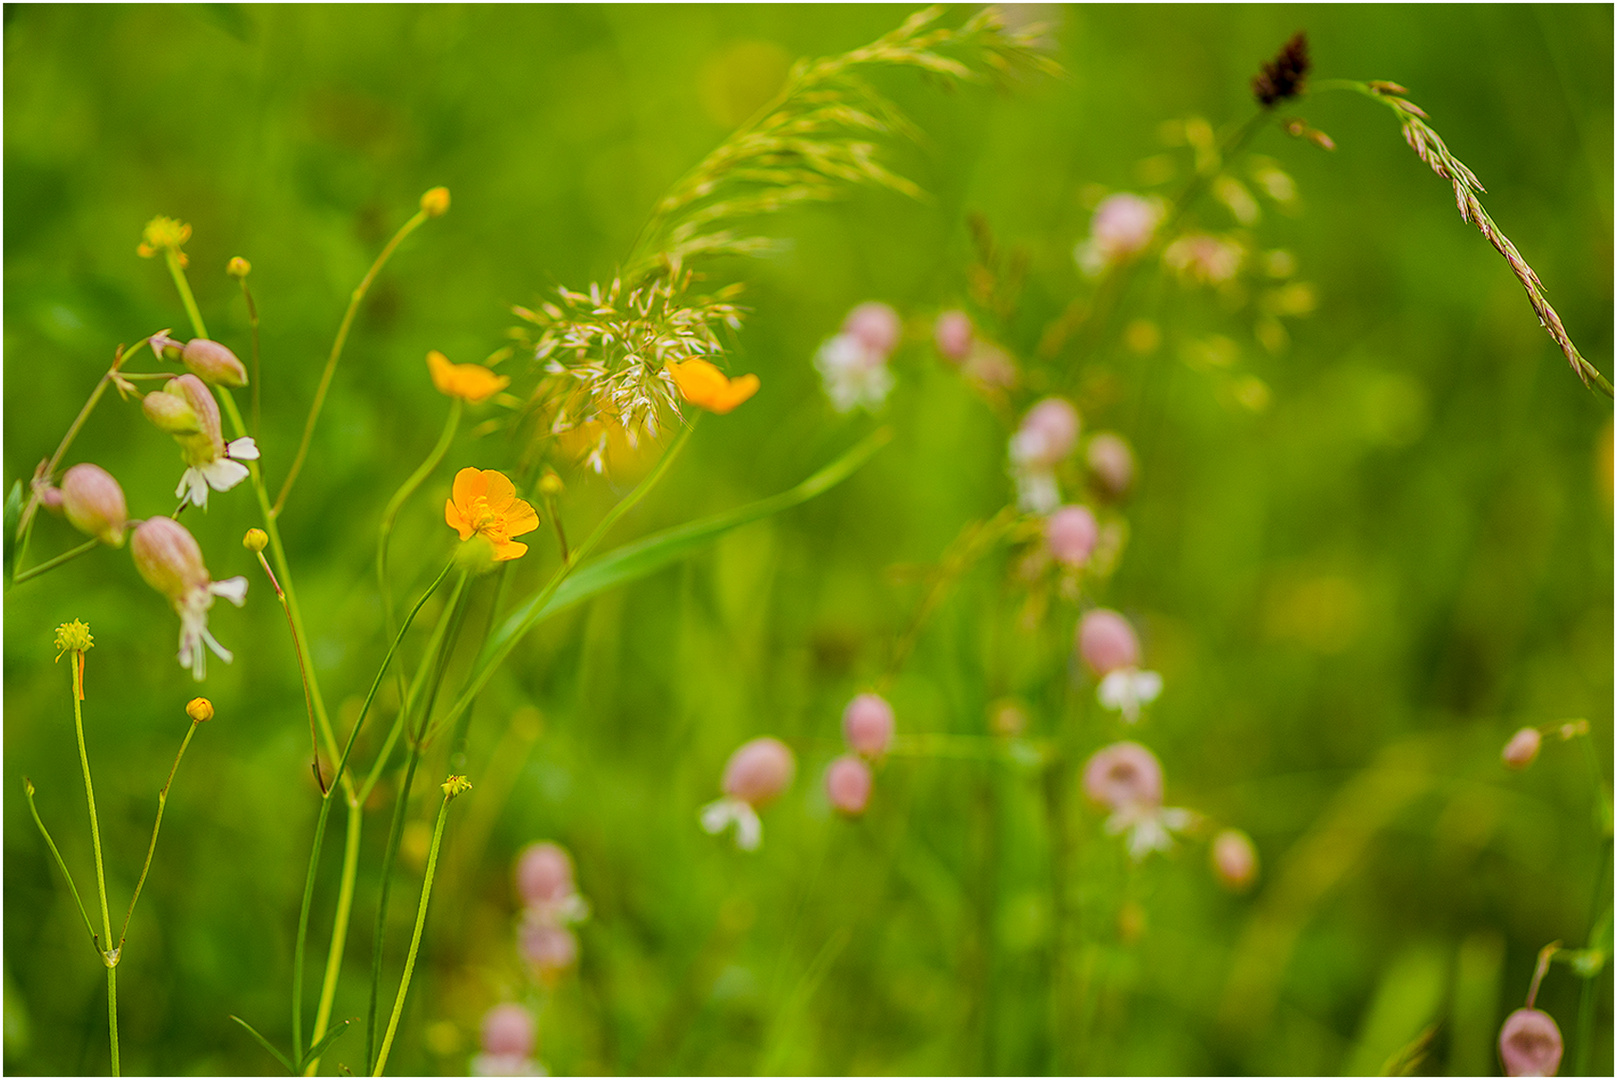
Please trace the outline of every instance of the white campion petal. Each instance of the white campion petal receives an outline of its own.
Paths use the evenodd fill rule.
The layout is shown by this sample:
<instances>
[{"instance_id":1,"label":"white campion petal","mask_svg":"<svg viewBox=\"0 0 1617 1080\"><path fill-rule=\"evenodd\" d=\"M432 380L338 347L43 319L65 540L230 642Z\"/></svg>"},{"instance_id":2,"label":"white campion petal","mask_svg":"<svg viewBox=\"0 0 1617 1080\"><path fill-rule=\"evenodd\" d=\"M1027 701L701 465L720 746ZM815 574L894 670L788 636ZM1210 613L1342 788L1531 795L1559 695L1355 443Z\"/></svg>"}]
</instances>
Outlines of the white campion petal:
<instances>
[{"instance_id":1,"label":"white campion petal","mask_svg":"<svg viewBox=\"0 0 1617 1080\"><path fill-rule=\"evenodd\" d=\"M699 814L703 829L713 835L722 834L731 824L735 826L737 847L746 851L756 850L761 843L762 833L761 822L752 807L743 801L730 797L725 797L704 806Z\"/></svg>"},{"instance_id":2,"label":"white campion petal","mask_svg":"<svg viewBox=\"0 0 1617 1080\"><path fill-rule=\"evenodd\" d=\"M252 437L241 437L226 445L226 454L229 458L239 461L259 459L260 453Z\"/></svg>"},{"instance_id":3,"label":"white campion petal","mask_svg":"<svg viewBox=\"0 0 1617 1080\"><path fill-rule=\"evenodd\" d=\"M1054 474L1044 470L1019 469L1013 472L1017 487L1019 508L1027 512L1048 516L1061 506L1062 498Z\"/></svg>"},{"instance_id":4,"label":"white campion petal","mask_svg":"<svg viewBox=\"0 0 1617 1080\"><path fill-rule=\"evenodd\" d=\"M193 466L186 469L175 492L177 496L202 509L206 509L209 487L207 479L199 468Z\"/></svg>"},{"instance_id":5,"label":"white campion petal","mask_svg":"<svg viewBox=\"0 0 1617 1080\"><path fill-rule=\"evenodd\" d=\"M217 491L224 492L231 489L249 476L249 471L246 466L226 458L219 458L199 468L207 484Z\"/></svg>"},{"instance_id":6,"label":"white campion petal","mask_svg":"<svg viewBox=\"0 0 1617 1080\"><path fill-rule=\"evenodd\" d=\"M1103 707L1121 711L1126 722L1133 723L1138 720L1141 706L1151 703L1160 695L1163 683L1159 673L1134 669L1121 669L1110 673L1102 680L1097 690L1097 699Z\"/></svg>"},{"instance_id":7,"label":"white campion petal","mask_svg":"<svg viewBox=\"0 0 1617 1080\"><path fill-rule=\"evenodd\" d=\"M223 597L238 607L243 607L248 588L248 580L243 576L238 576L226 580L210 583L207 587L210 594L217 597Z\"/></svg>"}]
</instances>

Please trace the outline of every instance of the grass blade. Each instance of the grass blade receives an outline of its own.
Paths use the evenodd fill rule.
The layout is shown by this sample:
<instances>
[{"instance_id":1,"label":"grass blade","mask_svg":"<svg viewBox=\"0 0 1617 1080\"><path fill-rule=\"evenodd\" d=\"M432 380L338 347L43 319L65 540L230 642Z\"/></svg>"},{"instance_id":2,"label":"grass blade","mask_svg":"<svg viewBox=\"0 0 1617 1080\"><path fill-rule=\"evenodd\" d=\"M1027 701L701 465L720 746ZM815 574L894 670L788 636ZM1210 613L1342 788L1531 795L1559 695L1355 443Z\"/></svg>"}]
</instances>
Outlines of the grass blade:
<instances>
[{"instance_id":1,"label":"grass blade","mask_svg":"<svg viewBox=\"0 0 1617 1080\"><path fill-rule=\"evenodd\" d=\"M262 1035L247 1022L241 1018L232 1014L228 1017L244 1029L266 1050L272 1055L286 1068L289 1075L296 1075L297 1071L293 1066L290 1060L278 1050Z\"/></svg>"}]
</instances>

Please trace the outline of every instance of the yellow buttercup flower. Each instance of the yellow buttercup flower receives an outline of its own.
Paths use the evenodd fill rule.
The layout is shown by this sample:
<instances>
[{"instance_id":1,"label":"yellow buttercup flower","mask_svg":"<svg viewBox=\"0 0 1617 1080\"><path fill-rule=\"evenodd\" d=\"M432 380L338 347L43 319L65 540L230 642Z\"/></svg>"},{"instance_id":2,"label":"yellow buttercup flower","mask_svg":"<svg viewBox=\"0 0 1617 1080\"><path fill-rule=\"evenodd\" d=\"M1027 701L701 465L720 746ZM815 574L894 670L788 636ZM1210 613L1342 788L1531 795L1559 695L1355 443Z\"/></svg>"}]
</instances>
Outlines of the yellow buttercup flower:
<instances>
[{"instance_id":1,"label":"yellow buttercup flower","mask_svg":"<svg viewBox=\"0 0 1617 1080\"><path fill-rule=\"evenodd\" d=\"M459 398L473 404L481 402L503 389L510 383L509 377L498 375L488 368L478 364L453 364L440 352L434 350L427 353L427 361L435 387L443 394Z\"/></svg>"},{"instance_id":2,"label":"yellow buttercup flower","mask_svg":"<svg viewBox=\"0 0 1617 1080\"><path fill-rule=\"evenodd\" d=\"M761 385L757 374L748 374L732 379L711 363L702 359L694 358L683 362L669 361L666 366L684 398L691 403L718 414L726 414L753 396Z\"/></svg>"},{"instance_id":3,"label":"yellow buttercup flower","mask_svg":"<svg viewBox=\"0 0 1617 1080\"><path fill-rule=\"evenodd\" d=\"M510 538L533 531L539 527L539 516L530 504L516 497L514 485L507 477L495 470L480 470L469 467L459 471L454 480L451 499L446 501L445 516L447 524L456 529L463 542L479 534L492 544L494 561L505 561L517 558L526 553L528 546Z\"/></svg>"}]
</instances>

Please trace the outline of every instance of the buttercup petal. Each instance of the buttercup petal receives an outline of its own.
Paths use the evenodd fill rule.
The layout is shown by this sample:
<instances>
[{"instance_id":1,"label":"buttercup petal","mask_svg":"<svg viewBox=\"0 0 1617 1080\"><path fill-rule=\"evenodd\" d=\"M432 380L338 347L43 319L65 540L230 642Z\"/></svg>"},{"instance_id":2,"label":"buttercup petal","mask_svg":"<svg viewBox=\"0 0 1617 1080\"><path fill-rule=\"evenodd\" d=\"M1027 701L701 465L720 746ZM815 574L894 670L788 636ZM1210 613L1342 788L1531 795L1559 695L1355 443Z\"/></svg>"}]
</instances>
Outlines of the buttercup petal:
<instances>
[{"instance_id":1,"label":"buttercup petal","mask_svg":"<svg viewBox=\"0 0 1617 1080\"><path fill-rule=\"evenodd\" d=\"M523 500L514 500L512 505L506 512L505 528L507 536L519 536L537 529L540 523L539 517L531 504Z\"/></svg>"},{"instance_id":2,"label":"buttercup petal","mask_svg":"<svg viewBox=\"0 0 1617 1080\"><path fill-rule=\"evenodd\" d=\"M467 509L474 499L485 494L487 489L486 473L474 467L467 467L458 471L453 482L452 495L453 501L458 508Z\"/></svg>"},{"instance_id":3,"label":"buttercup petal","mask_svg":"<svg viewBox=\"0 0 1617 1080\"><path fill-rule=\"evenodd\" d=\"M494 561L508 561L520 557L528 551L528 545L515 541L505 541L507 542L494 546Z\"/></svg>"},{"instance_id":4,"label":"buttercup petal","mask_svg":"<svg viewBox=\"0 0 1617 1080\"><path fill-rule=\"evenodd\" d=\"M503 474L494 470L485 470L482 474L486 487L486 496L489 510L494 513L503 513L516 498L515 487L511 480Z\"/></svg>"},{"instance_id":5,"label":"buttercup petal","mask_svg":"<svg viewBox=\"0 0 1617 1080\"><path fill-rule=\"evenodd\" d=\"M453 500L446 500L445 509L445 519L447 524L458 532L460 540L464 541L469 539L474 533L475 529L460 511Z\"/></svg>"}]
</instances>

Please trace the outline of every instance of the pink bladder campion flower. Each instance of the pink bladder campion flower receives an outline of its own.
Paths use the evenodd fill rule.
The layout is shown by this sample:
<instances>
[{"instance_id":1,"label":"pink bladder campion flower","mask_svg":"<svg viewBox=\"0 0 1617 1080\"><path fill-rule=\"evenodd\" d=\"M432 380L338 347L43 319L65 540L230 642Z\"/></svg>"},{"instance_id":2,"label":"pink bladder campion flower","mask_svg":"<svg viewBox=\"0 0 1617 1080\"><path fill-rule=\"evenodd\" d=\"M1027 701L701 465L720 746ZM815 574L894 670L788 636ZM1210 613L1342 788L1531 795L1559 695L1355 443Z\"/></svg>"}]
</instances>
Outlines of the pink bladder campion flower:
<instances>
[{"instance_id":1,"label":"pink bladder campion flower","mask_svg":"<svg viewBox=\"0 0 1617 1080\"><path fill-rule=\"evenodd\" d=\"M1019 506L1030 513L1049 514L1060 505L1061 497L1054 473L1056 466L1072 452L1076 445L1080 430L1080 420L1076 409L1063 398L1051 397L1038 402L1026 415L1009 444L1010 471L1017 484Z\"/></svg>"},{"instance_id":2,"label":"pink bladder campion flower","mask_svg":"<svg viewBox=\"0 0 1617 1080\"><path fill-rule=\"evenodd\" d=\"M939 354L947 360L957 364L963 362L970 356L975 336L971 320L965 312L958 310L949 310L941 313L934 322L934 342Z\"/></svg>"},{"instance_id":3,"label":"pink bladder campion flower","mask_svg":"<svg viewBox=\"0 0 1617 1080\"><path fill-rule=\"evenodd\" d=\"M482 1053L473 1059L471 1073L478 1076L541 1076L546 1074L532 1056L536 1046L536 1026L530 1011L516 1003L505 1003L492 1008L484 1019L481 1030Z\"/></svg>"},{"instance_id":4,"label":"pink bladder campion flower","mask_svg":"<svg viewBox=\"0 0 1617 1080\"><path fill-rule=\"evenodd\" d=\"M902 337L902 322L898 314L890 305L880 302L865 302L852 309L843 323L842 331L882 357L884 361L896 348Z\"/></svg>"},{"instance_id":5,"label":"pink bladder campion flower","mask_svg":"<svg viewBox=\"0 0 1617 1080\"><path fill-rule=\"evenodd\" d=\"M1533 1008L1521 1008L1508 1015L1500 1030L1498 1047L1505 1074L1512 1077L1547 1077L1556 1075L1564 1050L1563 1039L1556 1023L1548 1014Z\"/></svg>"},{"instance_id":6,"label":"pink bladder campion flower","mask_svg":"<svg viewBox=\"0 0 1617 1080\"><path fill-rule=\"evenodd\" d=\"M1084 767L1082 783L1086 797L1096 805L1111 812L1104 827L1109 834L1126 833L1128 853L1137 861L1154 850L1167 850L1172 844L1170 832L1185 829L1194 818L1188 810L1163 807L1163 776L1160 764L1152 752L1139 743L1125 741L1109 745L1093 754Z\"/></svg>"},{"instance_id":7,"label":"pink bladder campion flower","mask_svg":"<svg viewBox=\"0 0 1617 1080\"><path fill-rule=\"evenodd\" d=\"M123 545L128 522L127 504L121 488L115 479L103 469L91 463L80 463L67 470L60 487L60 506L68 521L76 528L110 546L119 547Z\"/></svg>"},{"instance_id":8,"label":"pink bladder campion flower","mask_svg":"<svg viewBox=\"0 0 1617 1080\"><path fill-rule=\"evenodd\" d=\"M1133 483L1135 471L1134 455L1128 444L1121 436L1108 432L1095 434L1089 441L1085 454L1085 460L1095 487L1101 495L1111 500L1120 499L1128 493Z\"/></svg>"},{"instance_id":9,"label":"pink bladder campion flower","mask_svg":"<svg viewBox=\"0 0 1617 1080\"><path fill-rule=\"evenodd\" d=\"M142 408L156 426L173 435L179 443L187 467L174 494L205 510L209 490L228 491L248 477L249 471L242 461L257 460L259 452L252 438L244 437L227 443L223 440L218 405L205 383L195 375L188 373L171 380L160 390L146 396Z\"/></svg>"},{"instance_id":10,"label":"pink bladder campion flower","mask_svg":"<svg viewBox=\"0 0 1617 1080\"><path fill-rule=\"evenodd\" d=\"M843 755L833 761L826 772L825 781L828 800L837 811L848 816L860 816L867 807L873 789L873 777L868 764L860 757L853 755Z\"/></svg>"},{"instance_id":11,"label":"pink bladder campion flower","mask_svg":"<svg viewBox=\"0 0 1617 1080\"><path fill-rule=\"evenodd\" d=\"M571 931L531 912L523 917L518 933L518 951L542 983L553 986L578 960L578 941Z\"/></svg>"},{"instance_id":12,"label":"pink bladder campion flower","mask_svg":"<svg viewBox=\"0 0 1617 1080\"><path fill-rule=\"evenodd\" d=\"M843 731L848 745L859 754L869 758L877 758L886 752L893 738L895 727L894 713L890 704L880 695L868 692L857 695L846 707L843 714Z\"/></svg>"},{"instance_id":13,"label":"pink bladder campion flower","mask_svg":"<svg viewBox=\"0 0 1617 1080\"><path fill-rule=\"evenodd\" d=\"M230 663L234 656L212 636L208 628L208 612L217 597L223 597L240 608L244 603L248 585L246 578L240 576L217 582L211 580L197 542L182 525L166 516L146 519L135 531L130 544L134 563L144 580L168 599L181 619L178 659L200 682L205 676L206 652L211 649L223 662Z\"/></svg>"},{"instance_id":14,"label":"pink bladder campion flower","mask_svg":"<svg viewBox=\"0 0 1617 1080\"><path fill-rule=\"evenodd\" d=\"M1098 536L1098 525L1092 512L1086 506L1070 505L1059 509L1047 519L1045 531L1046 541L1052 557L1065 566L1079 568L1087 563L1094 549Z\"/></svg>"},{"instance_id":15,"label":"pink bladder campion flower","mask_svg":"<svg viewBox=\"0 0 1617 1080\"><path fill-rule=\"evenodd\" d=\"M1075 249L1074 256L1086 276L1096 277L1110 267L1124 262L1148 248L1164 213L1162 201L1125 192L1106 197L1097 207L1091 219L1090 236Z\"/></svg>"},{"instance_id":16,"label":"pink bladder campion flower","mask_svg":"<svg viewBox=\"0 0 1617 1080\"><path fill-rule=\"evenodd\" d=\"M1256 848L1246 833L1238 829L1228 828L1219 832L1214 838L1210 847L1210 859L1216 879L1228 889L1238 892L1245 891L1255 879L1258 867L1258 860Z\"/></svg>"},{"instance_id":17,"label":"pink bladder campion flower","mask_svg":"<svg viewBox=\"0 0 1617 1080\"><path fill-rule=\"evenodd\" d=\"M194 338L182 347L180 358L187 371L212 384L233 388L245 387L248 382L247 371L242 363L229 348L217 342L203 338Z\"/></svg>"},{"instance_id":18,"label":"pink bladder campion flower","mask_svg":"<svg viewBox=\"0 0 1617 1080\"><path fill-rule=\"evenodd\" d=\"M762 838L762 827L756 811L776 798L791 784L796 768L795 755L782 741L772 737L760 737L744 744L731 755L724 770L722 785L725 796L701 809L700 819L703 829L716 836L733 824L736 831L736 845L743 850L757 850Z\"/></svg>"},{"instance_id":19,"label":"pink bladder campion flower","mask_svg":"<svg viewBox=\"0 0 1617 1080\"><path fill-rule=\"evenodd\" d=\"M1079 655L1096 675L1103 676L1113 671L1138 666L1140 655L1138 639L1131 625L1125 617L1113 610L1099 608L1086 613L1079 624L1077 642Z\"/></svg>"},{"instance_id":20,"label":"pink bladder campion flower","mask_svg":"<svg viewBox=\"0 0 1617 1080\"><path fill-rule=\"evenodd\" d=\"M565 850L556 844L547 841L530 844L518 854L514 872L517 890L524 902L531 906L542 905L559 901L574 891L574 872L572 860Z\"/></svg>"},{"instance_id":21,"label":"pink bladder campion flower","mask_svg":"<svg viewBox=\"0 0 1617 1080\"><path fill-rule=\"evenodd\" d=\"M1534 762L1540 750L1542 741L1541 733L1534 727L1525 727L1514 734L1502 750L1501 759L1508 768L1518 771L1524 770Z\"/></svg>"}]
</instances>

